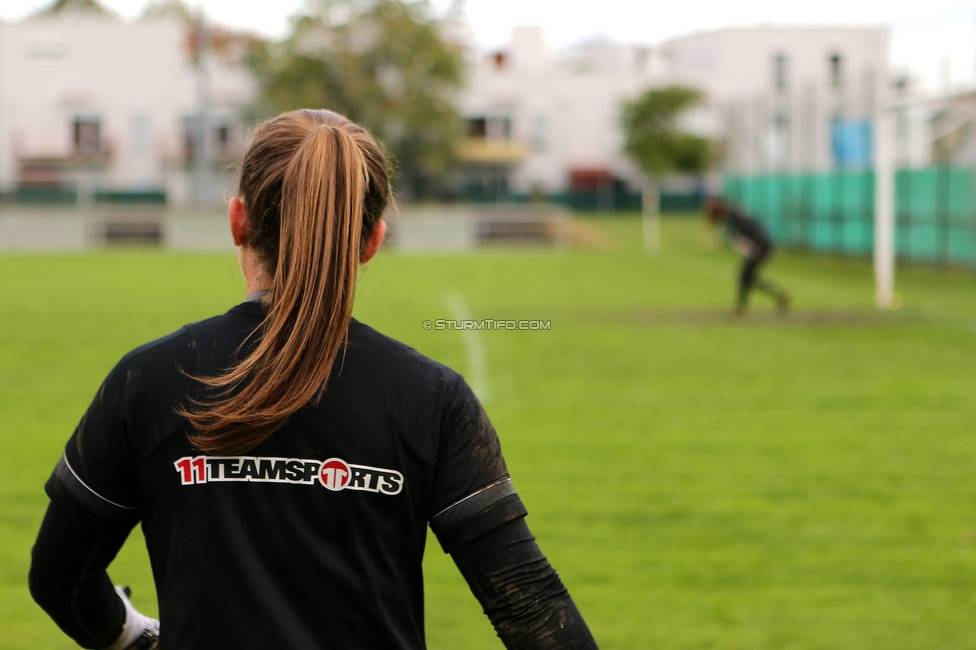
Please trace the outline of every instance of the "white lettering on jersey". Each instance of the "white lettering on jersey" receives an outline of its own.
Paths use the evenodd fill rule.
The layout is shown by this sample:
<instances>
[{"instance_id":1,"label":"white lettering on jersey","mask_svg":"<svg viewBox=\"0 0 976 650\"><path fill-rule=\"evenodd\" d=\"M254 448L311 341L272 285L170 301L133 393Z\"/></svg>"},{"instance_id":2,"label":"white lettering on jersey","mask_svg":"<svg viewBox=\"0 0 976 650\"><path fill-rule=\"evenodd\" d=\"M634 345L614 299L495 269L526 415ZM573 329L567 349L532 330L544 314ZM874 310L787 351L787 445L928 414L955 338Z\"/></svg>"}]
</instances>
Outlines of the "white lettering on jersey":
<instances>
[{"instance_id":1,"label":"white lettering on jersey","mask_svg":"<svg viewBox=\"0 0 976 650\"><path fill-rule=\"evenodd\" d=\"M174 462L175 469L179 473L181 484L185 486L219 482L265 482L310 485L318 484L331 491L354 490L393 495L399 494L403 486L403 476L399 471L349 463L339 458L331 458L324 461L309 459L241 456L231 457L185 456Z\"/></svg>"}]
</instances>

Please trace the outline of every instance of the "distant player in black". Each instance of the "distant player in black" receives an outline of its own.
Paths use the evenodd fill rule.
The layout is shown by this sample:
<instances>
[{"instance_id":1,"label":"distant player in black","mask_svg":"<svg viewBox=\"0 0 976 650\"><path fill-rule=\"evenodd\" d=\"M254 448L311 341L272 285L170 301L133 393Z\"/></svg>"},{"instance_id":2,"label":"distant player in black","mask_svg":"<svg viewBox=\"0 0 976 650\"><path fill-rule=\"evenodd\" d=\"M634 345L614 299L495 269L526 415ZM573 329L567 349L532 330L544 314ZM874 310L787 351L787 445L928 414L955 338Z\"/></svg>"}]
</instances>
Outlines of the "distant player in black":
<instances>
[{"instance_id":1,"label":"distant player in black","mask_svg":"<svg viewBox=\"0 0 976 650\"><path fill-rule=\"evenodd\" d=\"M242 166L239 197L229 201L231 229L247 284L248 300L220 316L190 325L128 353L109 374L78 426L45 488L51 501L33 550L30 593L64 631L84 648L200 650L227 649L421 649L425 647L422 562L428 524L454 560L508 649L593 649L597 646L572 600L525 525L526 512L510 480L494 429L474 394L458 374L351 318L358 267L378 251L386 229L381 217L391 194L385 158L368 133L335 113L309 110L287 113L259 126ZM105 572L135 524L142 522L158 594L159 622L140 615Z\"/></svg>"},{"instance_id":2,"label":"distant player in black","mask_svg":"<svg viewBox=\"0 0 976 650\"><path fill-rule=\"evenodd\" d=\"M759 275L760 266L770 258L774 249L773 244L761 224L741 210L720 198L711 198L706 204L706 215L710 223L717 227L724 223L732 246L744 257L739 280L737 299L733 314L737 317L743 317L746 311L750 291L755 288L773 297L780 313L784 314L788 311L790 298L788 293L781 287Z\"/></svg>"}]
</instances>

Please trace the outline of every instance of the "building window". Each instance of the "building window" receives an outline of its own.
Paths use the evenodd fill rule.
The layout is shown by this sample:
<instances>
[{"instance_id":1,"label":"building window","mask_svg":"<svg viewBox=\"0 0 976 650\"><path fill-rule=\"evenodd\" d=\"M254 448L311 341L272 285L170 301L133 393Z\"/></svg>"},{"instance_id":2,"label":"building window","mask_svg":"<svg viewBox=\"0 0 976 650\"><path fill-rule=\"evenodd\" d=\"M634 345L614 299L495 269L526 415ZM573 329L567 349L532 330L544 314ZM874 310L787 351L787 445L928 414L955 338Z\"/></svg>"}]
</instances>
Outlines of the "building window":
<instances>
[{"instance_id":1,"label":"building window","mask_svg":"<svg viewBox=\"0 0 976 650\"><path fill-rule=\"evenodd\" d=\"M829 78L831 86L836 87L840 87L843 82L843 57L837 53L833 53L829 58Z\"/></svg>"},{"instance_id":2,"label":"building window","mask_svg":"<svg viewBox=\"0 0 976 650\"><path fill-rule=\"evenodd\" d=\"M639 73L645 73L648 71L649 51L647 48L639 47L634 50L634 64L635 70Z\"/></svg>"},{"instance_id":3,"label":"building window","mask_svg":"<svg viewBox=\"0 0 976 650\"><path fill-rule=\"evenodd\" d=\"M185 116L181 119L182 131L183 153L183 161L187 164L193 164L196 158L198 147L197 143L199 127L199 119L195 116Z\"/></svg>"},{"instance_id":4,"label":"building window","mask_svg":"<svg viewBox=\"0 0 976 650\"><path fill-rule=\"evenodd\" d=\"M215 156L219 159L225 159L230 158L234 155L231 149L231 129L229 125L225 124L219 124L215 130L215 140L216 147Z\"/></svg>"},{"instance_id":5,"label":"building window","mask_svg":"<svg viewBox=\"0 0 976 650\"><path fill-rule=\"evenodd\" d=\"M468 137L475 139L485 139L487 136L487 119L483 117L476 117L468 119Z\"/></svg>"},{"instance_id":6,"label":"building window","mask_svg":"<svg viewBox=\"0 0 976 650\"><path fill-rule=\"evenodd\" d=\"M489 133L497 139L507 140L511 139L512 133L512 123L511 118L507 116L504 116L493 120L495 128L491 129L489 125ZM490 132L494 130L494 134Z\"/></svg>"},{"instance_id":7,"label":"building window","mask_svg":"<svg viewBox=\"0 0 976 650\"><path fill-rule=\"evenodd\" d=\"M73 147L74 155L84 158L94 156L101 153L102 149L100 119L96 117L76 117L73 122L72 134L73 136Z\"/></svg>"},{"instance_id":8,"label":"building window","mask_svg":"<svg viewBox=\"0 0 976 650\"><path fill-rule=\"evenodd\" d=\"M541 115L537 115L532 118L530 139L532 150L537 153L544 153L546 149L546 118Z\"/></svg>"},{"instance_id":9,"label":"building window","mask_svg":"<svg viewBox=\"0 0 976 650\"><path fill-rule=\"evenodd\" d=\"M773 83L775 91L782 92L788 90L788 57L782 53L776 53L773 58Z\"/></svg>"},{"instance_id":10,"label":"building window","mask_svg":"<svg viewBox=\"0 0 976 650\"><path fill-rule=\"evenodd\" d=\"M133 154L139 156L145 155L149 149L149 116L143 114L139 114L132 117L132 126L131 149Z\"/></svg>"},{"instance_id":11,"label":"building window","mask_svg":"<svg viewBox=\"0 0 976 650\"><path fill-rule=\"evenodd\" d=\"M39 41L30 43L26 53L27 58L35 62L58 62L64 59L67 54L67 48L65 44L60 42L43 42Z\"/></svg>"},{"instance_id":12,"label":"building window","mask_svg":"<svg viewBox=\"0 0 976 650\"><path fill-rule=\"evenodd\" d=\"M513 135L513 126L511 117L507 116L497 116L493 117L473 117L468 119L468 137L472 139L485 139L495 141L512 139Z\"/></svg>"}]
</instances>

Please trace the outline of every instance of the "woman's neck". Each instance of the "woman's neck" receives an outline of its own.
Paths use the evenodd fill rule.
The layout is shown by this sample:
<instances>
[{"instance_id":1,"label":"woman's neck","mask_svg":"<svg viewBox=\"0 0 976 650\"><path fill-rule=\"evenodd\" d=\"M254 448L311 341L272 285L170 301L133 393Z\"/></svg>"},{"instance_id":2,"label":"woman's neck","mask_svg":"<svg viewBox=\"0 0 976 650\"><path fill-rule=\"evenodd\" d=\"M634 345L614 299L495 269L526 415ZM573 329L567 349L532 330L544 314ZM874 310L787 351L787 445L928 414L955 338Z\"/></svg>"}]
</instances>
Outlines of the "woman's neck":
<instances>
[{"instance_id":1,"label":"woman's neck","mask_svg":"<svg viewBox=\"0 0 976 650\"><path fill-rule=\"evenodd\" d=\"M247 246L238 246L238 257L241 270L244 277L246 286L245 291L246 296L252 295L260 291L267 291L271 289L272 283L272 277L268 275L264 263L253 249Z\"/></svg>"}]
</instances>

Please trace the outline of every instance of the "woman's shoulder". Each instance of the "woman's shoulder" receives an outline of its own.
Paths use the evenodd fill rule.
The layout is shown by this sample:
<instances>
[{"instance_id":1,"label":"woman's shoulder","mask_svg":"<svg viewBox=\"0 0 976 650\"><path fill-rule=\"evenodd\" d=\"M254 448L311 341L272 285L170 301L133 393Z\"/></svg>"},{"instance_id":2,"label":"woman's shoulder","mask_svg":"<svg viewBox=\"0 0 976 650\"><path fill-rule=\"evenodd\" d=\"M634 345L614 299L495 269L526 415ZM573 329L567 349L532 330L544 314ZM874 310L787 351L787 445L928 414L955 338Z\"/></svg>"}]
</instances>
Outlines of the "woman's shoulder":
<instances>
[{"instance_id":1,"label":"woman's shoulder","mask_svg":"<svg viewBox=\"0 0 976 650\"><path fill-rule=\"evenodd\" d=\"M461 376L451 368L423 354L407 344L380 332L370 326L353 319L350 325L350 351L359 350L369 355L389 368L391 383L403 383L415 388L439 389L446 385L463 382Z\"/></svg>"},{"instance_id":2,"label":"woman's shoulder","mask_svg":"<svg viewBox=\"0 0 976 650\"><path fill-rule=\"evenodd\" d=\"M199 359L204 351L214 351L224 348L236 348L251 330L258 326L261 320L259 311L255 312L246 304L237 306L225 313L184 325L177 330L138 346L123 356L117 367L160 370L178 365L183 370L190 370L189 365L197 365L191 360Z\"/></svg>"},{"instance_id":3,"label":"woman's shoulder","mask_svg":"<svg viewBox=\"0 0 976 650\"><path fill-rule=\"evenodd\" d=\"M464 429L463 423L487 420L475 395L462 376L451 368L423 354L406 344L383 334L355 320L350 327L350 343L342 372L353 385L370 385L392 414L401 433L419 453L431 463L436 461L442 432Z\"/></svg>"}]
</instances>

